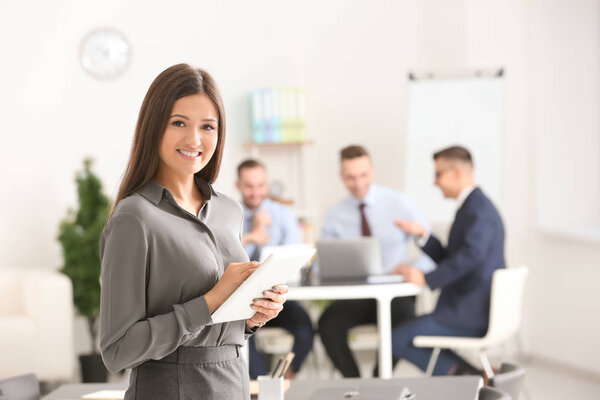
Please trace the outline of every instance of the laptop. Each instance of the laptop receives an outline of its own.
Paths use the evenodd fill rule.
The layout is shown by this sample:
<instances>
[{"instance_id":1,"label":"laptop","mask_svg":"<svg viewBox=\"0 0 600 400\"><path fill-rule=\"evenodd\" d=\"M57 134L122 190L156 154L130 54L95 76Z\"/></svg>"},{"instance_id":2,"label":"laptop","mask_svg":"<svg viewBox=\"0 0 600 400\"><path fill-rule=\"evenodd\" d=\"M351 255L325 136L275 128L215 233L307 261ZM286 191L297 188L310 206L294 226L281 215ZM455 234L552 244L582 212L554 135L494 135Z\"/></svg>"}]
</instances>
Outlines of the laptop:
<instances>
[{"instance_id":1,"label":"laptop","mask_svg":"<svg viewBox=\"0 0 600 400\"><path fill-rule=\"evenodd\" d=\"M377 239L370 237L362 237L353 239L326 239L317 241L317 253L319 265L319 276L322 283L354 283L367 282L368 276L381 276L383 272L380 247Z\"/></svg>"},{"instance_id":2,"label":"laptop","mask_svg":"<svg viewBox=\"0 0 600 400\"><path fill-rule=\"evenodd\" d=\"M312 400L402 400L416 399L415 397L404 385L384 385L371 382L366 383L350 383L342 385L336 385L336 387L328 387L315 390L309 397Z\"/></svg>"}]
</instances>

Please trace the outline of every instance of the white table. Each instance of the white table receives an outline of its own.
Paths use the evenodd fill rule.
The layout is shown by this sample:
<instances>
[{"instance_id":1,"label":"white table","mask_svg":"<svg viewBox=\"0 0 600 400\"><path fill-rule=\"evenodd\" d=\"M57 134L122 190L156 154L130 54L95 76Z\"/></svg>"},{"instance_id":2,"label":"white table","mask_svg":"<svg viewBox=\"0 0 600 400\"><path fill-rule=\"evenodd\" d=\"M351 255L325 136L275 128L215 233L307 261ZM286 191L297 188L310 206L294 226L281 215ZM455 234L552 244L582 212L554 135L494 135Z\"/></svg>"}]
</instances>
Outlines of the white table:
<instances>
[{"instance_id":1,"label":"white table","mask_svg":"<svg viewBox=\"0 0 600 400\"><path fill-rule=\"evenodd\" d=\"M422 290L419 286L409 283L400 283L368 284L347 285L320 285L298 286L290 286L287 298L291 300L308 300L325 299L330 300L353 299L376 299L377 303L377 313L379 341L379 351L378 356L380 377L387 379L392 378L392 341L391 332L392 328L391 323L391 302L393 298L407 296L413 296L419 294Z\"/></svg>"}]
</instances>

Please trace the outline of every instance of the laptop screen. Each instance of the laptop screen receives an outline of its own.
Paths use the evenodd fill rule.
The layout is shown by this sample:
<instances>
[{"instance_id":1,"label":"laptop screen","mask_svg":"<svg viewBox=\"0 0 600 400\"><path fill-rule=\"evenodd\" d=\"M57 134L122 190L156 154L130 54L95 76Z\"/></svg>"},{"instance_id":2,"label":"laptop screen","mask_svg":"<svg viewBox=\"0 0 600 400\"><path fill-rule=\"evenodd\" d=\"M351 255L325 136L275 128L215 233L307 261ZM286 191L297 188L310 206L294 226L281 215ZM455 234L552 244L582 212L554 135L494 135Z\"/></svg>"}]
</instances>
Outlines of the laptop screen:
<instances>
[{"instance_id":1,"label":"laptop screen","mask_svg":"<svg viewBox=\"0 0 600 400\"><path fill-rule=\"evenodd\" d=\"M363 281L367 276L383 274L383 270L380 247L376 238L366 238L346 239L333 239L321 240L317 242L317 252L319 263L319 275L322 280L328 280L362 278Z\"/></svg>"}]
</instances>

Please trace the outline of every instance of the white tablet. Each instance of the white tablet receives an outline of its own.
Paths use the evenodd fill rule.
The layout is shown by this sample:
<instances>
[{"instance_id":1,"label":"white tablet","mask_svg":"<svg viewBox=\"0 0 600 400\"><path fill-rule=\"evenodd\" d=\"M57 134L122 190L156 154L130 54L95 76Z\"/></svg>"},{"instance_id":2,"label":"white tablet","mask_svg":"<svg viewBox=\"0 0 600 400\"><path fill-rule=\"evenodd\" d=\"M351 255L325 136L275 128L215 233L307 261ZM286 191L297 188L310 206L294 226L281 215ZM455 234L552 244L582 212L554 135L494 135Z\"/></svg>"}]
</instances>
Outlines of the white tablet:
<instances>
[{"instance_id":1,"label":"white tablet","mask_svg":"<svg viewBox=\"0 0 600 400\"><path fill-rule=\"evenodd\" d=\"M310 248L308 249L297 249L292 252L279 252L271 254L237 289L218 309L213 312L211 316L213 323L219 323L240 320L245 320L250 318L256 313L250 306L254 298L264 298L263 292L278 284L285 284L312 258L315 253L315 249Z\"/></svg>"}]
</instances>

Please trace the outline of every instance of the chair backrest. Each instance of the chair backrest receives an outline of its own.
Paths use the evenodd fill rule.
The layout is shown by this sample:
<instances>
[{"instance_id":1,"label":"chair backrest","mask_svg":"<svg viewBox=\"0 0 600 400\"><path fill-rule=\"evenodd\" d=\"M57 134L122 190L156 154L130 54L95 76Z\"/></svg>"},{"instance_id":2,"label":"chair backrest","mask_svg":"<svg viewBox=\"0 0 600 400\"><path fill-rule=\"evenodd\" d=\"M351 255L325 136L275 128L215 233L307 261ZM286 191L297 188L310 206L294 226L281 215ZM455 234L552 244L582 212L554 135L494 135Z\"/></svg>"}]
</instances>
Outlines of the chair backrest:
<instances>
[{"instance_id":1,"label":"chair backrest","mask_svg":"<svg viewBox=\"0 0 600 400\"><path fill-rule=\"evenodd\" d=\"M512 400L510 395L500 390L487 386L480 389L478 397L478 400Z\"/></svg>"},{"instance_id":2,"label":"chair backrest","mask_svg":"<svg viewBox=\"0 0 600 400\"><path fill-rule=\"evenodd\" d=\"M524 368L508 363L503 363L498 371L490 382L490 385L505 392L511 396L513 400L518 400L523 384L525 373Z\"/></svg>"},{"instance_id":3,"label":"chair backrest","mask_svg":"<svg viewBox=\"0 0 600 400\"><path fill-rule=\"evenodd\" d=\"M40 397L40 389L37 377L33 374L28 374L0 381L0 400L38 400Z\"/></svg>"},{"instance_id":4,"label":"chair backrest","mask_svg":"<svg viewBox=\"0 0 600 400\"><path fill-rule=\"evenodd\" d=\"M520 325L524 291L525 284L528 273L528 269L524 266L514 268L504 268L496 270L493 274L491 292L489 325L485 340L492 344L503 342L517 332Z\"/></svg>"}]
</instances>

